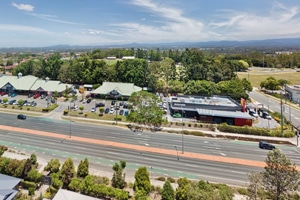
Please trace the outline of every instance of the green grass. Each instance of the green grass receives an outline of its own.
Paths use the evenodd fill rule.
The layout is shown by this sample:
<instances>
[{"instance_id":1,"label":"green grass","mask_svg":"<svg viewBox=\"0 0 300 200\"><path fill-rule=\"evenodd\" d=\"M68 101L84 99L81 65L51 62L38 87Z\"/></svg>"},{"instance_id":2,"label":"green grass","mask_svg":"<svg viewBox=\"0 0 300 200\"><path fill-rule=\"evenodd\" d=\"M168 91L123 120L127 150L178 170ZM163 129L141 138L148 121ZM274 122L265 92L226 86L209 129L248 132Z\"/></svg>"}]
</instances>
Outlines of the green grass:
<instances>
[{"instance_id":1,"label":"green grass","mask_svg":"<svg viewBox=\"0 0 300 200\"><path fill-rule=\"evenodd\" d=\"M269 77L271 76L278 80L281 79L286 80L290 82L294 85L300 85L300 78L299 80L300 75L300 71L296 72L275 72L271 70L272 71L260 71L252 70L248 72L238 72L237 74L240 79L245 78L250 81L253 87L259 87L261 82L265 80Z\"/></svg>"}]
</instances>

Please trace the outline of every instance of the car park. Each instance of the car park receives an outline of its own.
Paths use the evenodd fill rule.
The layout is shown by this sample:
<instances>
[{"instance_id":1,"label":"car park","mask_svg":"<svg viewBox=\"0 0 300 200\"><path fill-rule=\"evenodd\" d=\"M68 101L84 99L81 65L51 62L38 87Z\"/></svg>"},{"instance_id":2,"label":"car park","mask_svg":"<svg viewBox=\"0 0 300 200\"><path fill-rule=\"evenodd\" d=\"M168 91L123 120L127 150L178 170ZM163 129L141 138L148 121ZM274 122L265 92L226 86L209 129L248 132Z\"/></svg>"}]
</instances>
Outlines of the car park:
<instances>
[{"instance_id":1,"label":"car park","mask_svg":"<svg viewBox=\"0 0 300 200\"><path fill-rule=\"evenodd\" d=\"M20 119L25 120L26 119L26 115L22 114L18 114L17 117L17 119Z\"/></svg>"},{"instance_id":2,"label":"car park","mask_svg":"<svg viewBox=\"0 0 300 200\"><path fill-rule=\"evenodd\" d=\"M259 148L264 149L272 150L276 147L275 146L269 143L264 141L260 141L259 144Z\"/></svg>"}]
</instances>

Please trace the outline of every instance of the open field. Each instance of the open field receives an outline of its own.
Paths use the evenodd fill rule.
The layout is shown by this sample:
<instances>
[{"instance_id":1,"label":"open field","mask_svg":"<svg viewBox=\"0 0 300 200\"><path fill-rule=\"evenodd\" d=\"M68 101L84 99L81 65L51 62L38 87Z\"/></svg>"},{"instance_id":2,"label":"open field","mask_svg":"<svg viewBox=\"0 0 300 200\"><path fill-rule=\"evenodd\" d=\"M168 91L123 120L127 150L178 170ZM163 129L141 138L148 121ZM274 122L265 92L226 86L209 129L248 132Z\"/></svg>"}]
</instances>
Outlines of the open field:
<instances>
[{"instance_id":1,"label":"open field","mask_svg":"<svg viewBox=\"0 0 300 200\"><path fill-rule=\"evenodd\" d=\"M300 85L300 70L288 69L284 69L264 68L260 68L252 67L249 71L245 72L238 72L237 74L239 78L244 78L248 79L251 83L253 87L259 87L261 82L265 80L269 77L271 76L278 80L281 79L285 79L290 82L294 85Z\"/></svg>"}]
</instances>

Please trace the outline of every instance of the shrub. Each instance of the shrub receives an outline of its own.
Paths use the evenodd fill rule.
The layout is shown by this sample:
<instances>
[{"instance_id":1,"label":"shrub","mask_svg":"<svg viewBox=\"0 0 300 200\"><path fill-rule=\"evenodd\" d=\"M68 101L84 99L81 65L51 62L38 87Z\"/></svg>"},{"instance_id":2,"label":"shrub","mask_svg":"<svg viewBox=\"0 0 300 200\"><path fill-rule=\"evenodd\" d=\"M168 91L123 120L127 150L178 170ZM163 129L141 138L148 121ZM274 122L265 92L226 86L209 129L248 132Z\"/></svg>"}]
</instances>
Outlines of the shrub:
<instances>
[{"instance_id":1,"label":"shrub","mask_svg":"<svg viewBox=\"0 0 300 200\"><path fill-rule=\"evenodd\" d=\"M31 110L30 109L30 107L27 107L27 111Z\"/></svg>"},{"instance_id":2,"label":"shrub","mask_svg":"<svg viewBox=\"0 0 300 200\"><path fill-rule=\"evenodd\" d=\"M168 177L167 180L168 181L171 183L175 183L176 181L174 178L170 177Z\"/></svg>"},{"instance_id":3,"label":"shrub","mask_svg":"<svg viewBox=\"0 0 300 200\"><path fill-rule=\"evenodd\" d=\"M6 151L7 151L8 148L5 146L0 145L0 156Z\"/></svg>"},{"instance_id":4,"label":"shrub","mask_svg":"<svg viewBox=\"0 0 300 200\"><path fill-rule=\"evenodd\" d=\"M70 112L68 110L64 110L63 114L66 115Z\"/></svg>"},{"instance_id":5,"label":"shrub","mask_svg":"<svg viewBox=\"0 0 300 200\"><path fill-rule=\"evenodd\" d=\"M248 190L245 188L239 188L238 187L237 192L242 195L247 195L248 194Z\"/></svg>"},{"instance_id":6,"label":"shrub","mask_svg":"<svg viewBox=\"0 0 300 200\"><path fill-rule=\"evenodd\" d=\"M194 124L195 129L198 125L196 124Z\"/></svg>"},{"instance_id":7,"label":"shrub","mask_svg":"<svg viewBox=\"0 0 300 200\"><path fill-rule=\"evenodd\" d=\"M122 118L120 117L114 118L115 122L117 120L118 121L122 121Z\"/></svg>"},{"instance_id":8,"label":"shrub","mask_svg":"<svg viewBox=\"0 0 300 200\"><path fill-rule=\"evenodd\" d=\"M188 127L191 127L191 124L189 122Z\"/></svg>"},{"instance_id":9,"label":"shrub","mask_svg":"<svg viewBox=\"0 0 300 200\"><path fill-rule=\"evenodd\" d=\"M49 108L44 108L43 107L42 112L49 112Z\"/></svg>"},{"instance_id":10,"label":"shrub","mask_svg":"<svg viewBox=\"0 0 300 200\"><path fill-rule=\"evenodd\" d=\"M28 187L28 195L33 196L35 193L35 188L34 187L30 187L29 189Z\"/></svg>"},{"instance_id":11,"label":"shrub","mask_svg":"<svg viewBox=\"0 0 300 200\"><path fill-rule=\"evenodd\" d=\"M25 189L34 188L35 189L36 188L36 184L34 182L26 181L21 181L21 186Z\"/></svg>"},{"instance_id":12,"label":"shrub","mask_svg":"<svg viewBox=\"0 0 300 200\"><path fill-rule=\"evenodd\" d=\"M165 177L157 177L159 178L155 178L160 181L165 181L166 180Z\"/></svg>"},{"instance_id":13,"label":"shrub","mask_svg":"<svg viewBox=\"0 0 300 200\"><path fill-rule=\"evenodd\" d=\"M14 107L16 106L12 106L12 109L16 108Z\"/></svg>"}]
</instances>

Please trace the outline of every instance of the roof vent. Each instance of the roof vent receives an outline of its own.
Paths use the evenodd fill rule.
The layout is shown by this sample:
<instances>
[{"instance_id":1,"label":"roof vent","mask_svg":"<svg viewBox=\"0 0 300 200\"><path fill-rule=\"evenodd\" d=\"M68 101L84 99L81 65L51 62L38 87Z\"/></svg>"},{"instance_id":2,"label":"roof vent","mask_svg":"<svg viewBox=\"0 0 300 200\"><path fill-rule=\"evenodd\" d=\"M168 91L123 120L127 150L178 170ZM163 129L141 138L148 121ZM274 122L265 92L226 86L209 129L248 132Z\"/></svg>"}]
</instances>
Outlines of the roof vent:
<instances>
[{"instance_id":1,"label":"roof vent","mask_svg":"<svg viewBox=\"0 0 300 200\"><path fill-rule=\"evenodd\" d=\"M21 78L22 77L22 73L20 71L18 74L18 78Z\"/></svg>"},{"instance_id":2,"label":"roof vent","mask_svg":"<svg viewBox=\"0 0 300 200\"><path fill-rule=\"evenodd\" d=\"M49 77L46 77L45 81L48 82L49 81Z\"/></svg>"}]
</instances>

